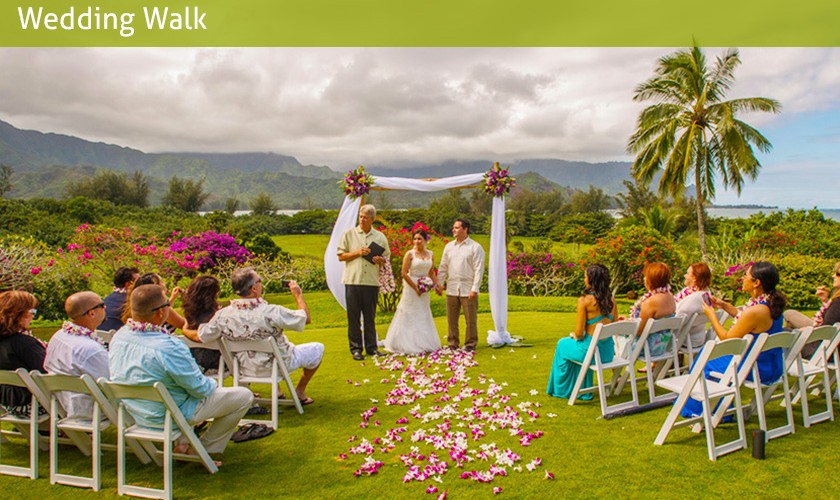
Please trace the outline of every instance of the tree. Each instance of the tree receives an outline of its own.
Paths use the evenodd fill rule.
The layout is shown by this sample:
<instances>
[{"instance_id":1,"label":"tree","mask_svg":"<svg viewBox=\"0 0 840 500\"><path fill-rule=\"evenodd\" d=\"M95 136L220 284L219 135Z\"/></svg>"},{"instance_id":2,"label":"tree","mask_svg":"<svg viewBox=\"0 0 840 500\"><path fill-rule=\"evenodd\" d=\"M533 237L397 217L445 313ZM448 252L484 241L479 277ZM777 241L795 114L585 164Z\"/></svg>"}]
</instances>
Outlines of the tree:
<instances>
[{"instance_id":1,"label":"tree","mask_svg":"<svg viewBox=\"0 0 840 500\"><path fill-rule=\"evenodd\" d=\"M225 207L224 211L233 216L239 208L240 204L239 200L235 197L230 197L225 200Z\"/></svg>"},{"instance_id":2,"label":"tree","mask_svg":"<svg viewBox=\"0 0 840 500\"><path fill-rule=\"evenodd\" d=\"M599 188L590 185L589 192L577 191L572 195L570 203L570 211L577 214L597 212L610 208L611 204L611 197Z\"/></svg>"},{"instance_id":3,"label":"tree","mask_svg":"<svg viewBox=\"0 0 840 500\"><path fill-rule=\"evenodd\" d=\"M104 200L116 205L132 205L140 207L148 206L148 197L150 190L146 176L141 171L135 171L131 179L124 173L120 173L110 170L101 170L93 176L81 180L68 186L66 191L69 198L83 197L90 199Z\"/></svg>"},{"instance_id":4,"label":"tree","mask_svg":"<svg viewBox=\"0 0 840 500\"><path fill-rule=\"evenodd\" d=\"M638 180L634 182L626 180L621 182L628 191L625 193L619 193L616 197L621 208L620 214L625 218L637 218L640 211L657 203L657 197L650 191L648 186Z\"/></svg>"},{"instance_id":5,"label":"tree","mask_svg":"<svg viewBox=\"0 0 840 500\"><path fill-rule=\"evenodd\" d=\"M752 147L767 153L773 146L757 129L736 118L737 113L758 111L778 113L781 108L780 102L769 98L757 97L724 100L734 81L734 70L741 63L737 49L729 50L710 67L701 49L697 46L661 57L653 77L636 87L633 101L657 101L640 112L637 122L637 128L628 141L628 151L636 155L632 169L633 176L648 184L659 169L664 169L659 185L659 193L681 194L691 174L694 183L699 242L703 259L707 258L704 221L702 206L715 198L715 176L719 176L726 188L734 187L740 195L745 178L755 179L761 166Z\"/></svg>"},{"instance_id":6,"label":"tree","mask_svg":"<svg viewBox=\"0 0 840 500\"><path fill-rule=\"evenodd\" d=\"M0 165L0 198L2 198L6 193L10 191L12 187L11 178L14 172L13 168L7 165Z\"/></svg>"},{"instance_id":7,"label":"tree","mask_svg":"<svg viewBox=\"0 0 840 500\"><path fill-rule=\"evenodd\" d=\"M169 182L167 190L164 194L162 200L162 205L174 207L186 212L198 212L210 194L203 191L203 179L196 181L189 179L183 179L173 176Z\"/></svg>"},{"instance_id":8,"label":"tree","mask_svg":"<svg viewBox=\"0 0 840 500\"><path fill-rule=\"evenodd\" d=\"M277 208L271 196L265 192L261 192L248 203L253 215L272 215L276 212Z\"/></svg>"}]
</instances>

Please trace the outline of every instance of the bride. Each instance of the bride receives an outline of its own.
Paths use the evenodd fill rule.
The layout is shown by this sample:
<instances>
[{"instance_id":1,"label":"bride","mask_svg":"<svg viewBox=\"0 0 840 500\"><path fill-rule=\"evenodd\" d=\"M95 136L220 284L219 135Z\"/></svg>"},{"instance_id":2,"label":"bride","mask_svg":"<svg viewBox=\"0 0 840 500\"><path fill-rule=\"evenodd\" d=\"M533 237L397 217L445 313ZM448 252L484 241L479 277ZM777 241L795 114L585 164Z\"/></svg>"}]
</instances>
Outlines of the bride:
<instances>
[{"instance_id":1,"label":"bride","mask_svg":"<svg viewBox=\"0 0 840 500\"><path fill-rule=\"evenodd\" d=\"M392 352L406 354L415 354L434 351L441 348L441 343L435 326L430 307L430 291L439 284L434 270L433 253L425 248L429 237L424 229L416 229L412 234L413 248L406 253L402 266L403 288L402 295L395 314L388 330L384 343L386 349Z\"/></svg>"}]
</instances>

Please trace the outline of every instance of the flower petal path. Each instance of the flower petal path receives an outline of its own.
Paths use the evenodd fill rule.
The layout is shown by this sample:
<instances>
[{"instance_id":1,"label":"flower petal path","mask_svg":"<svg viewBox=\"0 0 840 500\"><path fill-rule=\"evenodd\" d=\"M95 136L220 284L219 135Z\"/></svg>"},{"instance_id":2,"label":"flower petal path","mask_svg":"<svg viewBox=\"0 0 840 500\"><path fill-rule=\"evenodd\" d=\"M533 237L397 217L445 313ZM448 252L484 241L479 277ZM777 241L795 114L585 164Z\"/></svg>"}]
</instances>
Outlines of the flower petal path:
<instances>
[{"instance_id":1,"label":"flower petal path","mask_svg":"<svg viewBox=\"0 0 840 500\"><path fill-rule=\"evenodd\" d=\"M519 399L518 394L505 392L506 382L497 382L483 374L469 376L478 366L473 352L442 350L425 355L400 357L392 356L373 360L380 371L388 372L379 382L388 390L384 397L372 400L375 404L382 399L386 408L380 415L378 406L373 406L360 414L359 431L347 440L351 444L346 453L339 453L338 460L361 461L353 476L373 476L386 465L405 468L402 483L429 482L423 492L445 496L444 479L455 477L480 483L491 483L498 477L507 476L509 472L532 473L542 465L542 459L534 455L532 443L543 436L543 432L534 428L539 417L539 403ZM385 426L376 416L395 413L394 427ZM535 480L553 479L554 475L547 471L533 475ZM498 494L503 490L497 486L491 492ZM348 385L361 386L358 382L348 381Z\"/></svg>"}]
</instances>

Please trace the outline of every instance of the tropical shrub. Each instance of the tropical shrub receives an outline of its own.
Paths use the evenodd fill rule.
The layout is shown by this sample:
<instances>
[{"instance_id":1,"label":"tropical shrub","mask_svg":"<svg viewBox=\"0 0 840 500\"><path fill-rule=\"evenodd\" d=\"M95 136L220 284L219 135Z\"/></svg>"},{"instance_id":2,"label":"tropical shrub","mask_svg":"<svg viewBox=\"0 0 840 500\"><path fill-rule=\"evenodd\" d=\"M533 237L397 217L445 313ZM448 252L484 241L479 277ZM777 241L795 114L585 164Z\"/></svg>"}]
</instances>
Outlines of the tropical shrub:
<instances>
[{"instance_id":1,"label":"tropical shrub","mask_svg":"<svg viewBox=\"0 0 840 500\"><path fill-rule=\"evenodd\" d=\"M816 287L824 285L831 289L830 277L833 271L836 260L816 256L792 254L775 257L772 261L778 268L780 276L779 290L787 296L788 308L812 310L820 309L821 302L815 295Z\"/></svg>"},{"instance_id":2,"label":"tropical shrub","mask_svg":"<svg viewBox=\"0 0 840 500\"><path fill-rule=\"evenodd\" d=\"M612 280L612 288L617 293L622 293L643 288L642 271L646 263L655 262L663 262L673 270L682 268L681 257L671 242L655 230L650 228L636 226L615 228L605 237L598 240L593 248L589 252L588 260L592 263L599 262L603 264L609 269ZM674 284L679 283L679 272L672 272Z\"/></svg>"},{"instance_id":3,"label":"tropical shrub","mask_svg":"<svg viewBox=\"0 0 840 500\"><path fill-rule=\"evenodd\" d=\"M560 255L548 253L522 253L516 254L508 253L507 264L508 293L514 295L548 296L569 295L579 295L584 288L583 275L580 263L569 262Z\"/></svg>"},{"instance_id":4,"label":"tropical shrub","mask_svg":"<svg viewBox=\"0 0 840 500\"><path fill-rule=\"evenodd\" d=\"M199 234L186 236L173 242L169 247L169 252L183 258L185 262L190 263L195 262L199 271L205 272L228 260L240 265L248 261L253 255L244 247L236 243L236 241L231 235L212 231L207 231ZM191 265L180 264L190 269Z\"/></svg>"}]
</instances>

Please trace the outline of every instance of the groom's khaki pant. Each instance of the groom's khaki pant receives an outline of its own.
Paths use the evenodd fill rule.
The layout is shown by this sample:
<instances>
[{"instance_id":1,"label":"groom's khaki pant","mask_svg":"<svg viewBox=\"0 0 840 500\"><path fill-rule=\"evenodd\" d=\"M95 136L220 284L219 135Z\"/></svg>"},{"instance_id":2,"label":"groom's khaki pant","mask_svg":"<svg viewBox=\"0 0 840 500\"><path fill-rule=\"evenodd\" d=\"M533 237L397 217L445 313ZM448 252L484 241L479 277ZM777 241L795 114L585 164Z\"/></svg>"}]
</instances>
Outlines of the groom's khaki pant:
<instances>
[{"instance_id":1,"label":"groom's khaki pant","mask_svg":"<svg viewBox=\"0 0 840 500\"><path fill-rule=\"evenodd\" d=\"M446 299L448 326L448 344L450 348L458 348L460 341L459 321L461 308L463 308L466 324L466 333L464 345L465 348L475 349L478 343L477 320L477 306L478 302L477 298L472 300L467 297L451 296L447 294Z\"/></svg>"}]
</instances>

